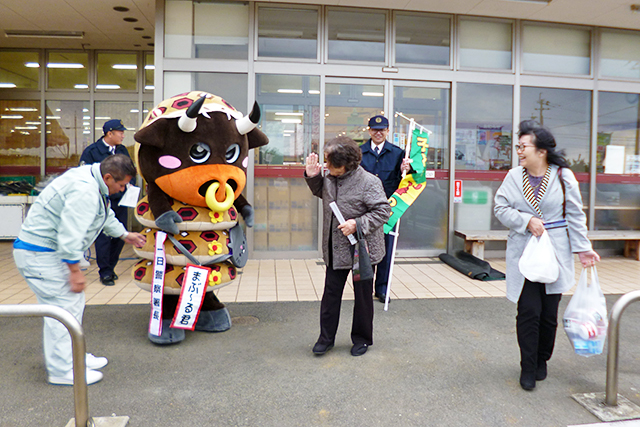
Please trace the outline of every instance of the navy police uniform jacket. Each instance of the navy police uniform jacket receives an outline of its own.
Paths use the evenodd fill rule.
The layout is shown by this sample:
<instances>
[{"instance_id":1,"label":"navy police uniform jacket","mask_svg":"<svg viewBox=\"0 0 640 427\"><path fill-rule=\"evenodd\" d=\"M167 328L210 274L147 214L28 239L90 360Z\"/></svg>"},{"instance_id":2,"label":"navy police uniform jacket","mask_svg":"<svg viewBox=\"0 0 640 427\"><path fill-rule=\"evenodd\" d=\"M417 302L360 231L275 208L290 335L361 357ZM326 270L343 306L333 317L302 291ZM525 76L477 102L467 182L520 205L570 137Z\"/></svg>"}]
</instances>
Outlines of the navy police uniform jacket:
<instances>
[{"instance_id":1,"label":"navy police uniform jacket","mask_svg":"<svg viewBox=\"0 0 640 427\"><path fill-rule=\"evenodd\" d=\"M402 149L395 145L386 141L381 152L378 157L371 149L371 138L368 141L360 146L362 153L362 157L361 166L367 171L378 177L382 182L387 199L397 190L402 178L401 165L405 154Z\"/></svg>"},{"instance_id":2,"label":"navy police uniform jacket","mask_svg":"<svg viewBox=\"0 0 640 427\"><path fill-rule=\"evenodd\" d=\"M80 165L99 163L110 155L110 152L105 143L102 137L98 140L85 148L80 158ZM108 197L112 200L112 207L117 206L117 204L124 194L124 192L120 192ZM130 157L128 150L122 145L116 145L115 154L122 154Z\"/></svg>"}]
</instances>

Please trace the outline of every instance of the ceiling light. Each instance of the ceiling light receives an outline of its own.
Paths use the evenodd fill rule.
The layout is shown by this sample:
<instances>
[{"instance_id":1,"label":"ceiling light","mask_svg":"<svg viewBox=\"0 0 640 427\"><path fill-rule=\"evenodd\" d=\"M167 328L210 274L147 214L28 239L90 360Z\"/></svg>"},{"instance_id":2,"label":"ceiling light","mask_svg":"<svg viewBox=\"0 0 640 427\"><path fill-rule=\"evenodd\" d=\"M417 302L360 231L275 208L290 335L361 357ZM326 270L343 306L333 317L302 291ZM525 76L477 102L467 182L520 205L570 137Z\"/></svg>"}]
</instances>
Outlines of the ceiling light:
<instances>
[{"instance_id":1,"label":"ceiling light","mask_svg":"<svg viewBox=\"0 0 640 427\"><path fill-rule=\"evenodd\" d=\"M115 64L111 66L114 69L131 70L135 70L137 69L137 65L133 64Z\"/></svg>"},{"instance_id":2,"label":"ceiling light","mask_svg":"<svg viewBox=\"0 0 640 427\"><path fill-rule=\"evenodd\" d=\"M38 128L35 126L17 126L13 129L20 130L35 130Z\"/></svg>"},{"instance_id":3,"label":"ceiling light","mask_svg":"<svg viewBox=\"0 0 640 427\"><path fill-rule=\"evenodd\" d=\"M26 68L39 68L39 63L35 62L29 62L24 64Z\"/></svg>"},{"instance_id":4,"label":"ceiling light","mask_svg":"<svg viewBox=\"0 0 640 427\"><path fill-rule=\"evenodd\" d=\"M84 65L79 63L47 63L47 68L66 69L80 69L84 68Z\"/></svg>"},{"instance_id":5,"label":"ceiling light","mask_svg":"<svg viewBox=\"0 0 640 427\"><path fill-rule=\"evenodd\" d=\"M76 89L88 89L88 85L86 84L77 84L73 87Z\"/></svg>"},{"instance_id":6,"label":"ceiling light","mask_svg":"<svg viewBox=\"0 0 640 427\"><path fill-rule=\"evenodd\" d=\"M27 107L9 107L8 109L9 111L20 112L35 112L39 110L37 108Z\"/></svg>"},{"instance_id":7,"label":"ceiling light","mask_svg":"<svg viewBox=\"0 0 640 427\"><path fill-rule=\"evenodd\" d=\"M96 84L96 89L100 90L101 89L109 90L120 89L120 86L116 84L98 84L97 86Z\"/></svg>"},{"instance_id":8,"label":"ceiling light","mask_svg":"<svg viewBox=\"0 0 640 427\"><path fill-rule=\"evenodd\" d=\"M305 113L297 112L275 112L276 117L277 116L279 115L292 116L303 116L304 114Z\"/></svg>"},{"instance_id":9,"label":"ceiling light","mask_svg":"<svg viewBox=\"0 0 640 427\"><path fill-rule=\"evenodd\" d=\"M145 70L154 70L155 68L155 66L153 65L145 65Z\"/></svg>"},{"instance_id":10,"label":"ceiling light","mask_svg":"<svg viewBox=\"0 0 640 427\"><path fill-rule=\"evenodd\" d=\"M46 116L46 119L49 120L59 120L62 118L59 116Z\"/></svg>"},{"instance_id":11,"label":"ceiling light","mask_svg":"<svg viewBox=\"0 0 640 427\"><path fill-rule=\"evenodd\" d=\"M146 85L144 89L147 90L153 90L155 89L154 85Z\"/></svg>"},{"instance_id":12,"label":"ceiling light","mask_svg":"<svg viewBox=\"0 0 640 427\"><path fill-rule=\"evenodd\" d=\"M303 92L302 90L298 89L278 89L277 91L278 93L297 94L302 94Z\"/></svg>"},{"instance_id":13,"label":"ceiling light","mask_svg":"<svg viewBox=\"0 0 640 427\"><path fill-rule=\"evenodd\" d=\"M281 119L281 122L284 123L300 124L301 122L301 120L299 119Z\"/></svg>"},{"instance_id":14,"label":"ceiling light","mask_svg":"<svg viewBox=\"0 0 640 427\"><path fill-rule=\"evenodd\" d=\"M133 17L126 17L122 19L126 22L138 22L138 19Z\"/></svg>"},{"instance_id":15,"label":"ceiling light","mask_svg":"<svg viewBox=\"0 0 640 427\"><path fill-rule=\"evenodd\" d=\"M84 33L81 31L37 31L15 30L5 30L5 36L8 37L33 38L53 38L76 39L81 39L84 37Z\"/></svg>"},{"instance_id":16,"label":"ceiling light","mask_svg":"<svg viewBox=\"0 0 640 427\"><path fill-rule=\"evenodd\" d=\"M1 117L0 115L0 119L23 119L23 116L21 115L2 115Z\"/></svg>"},{"instance_id":17,"label":"ceiling light","mask_svg":"<svg viewBox=\"0 0 640 427\"><path fill-rule=\"evenodd\" d=\"M130 10L129 8L122 6L117 6L113 7L113 9L118 12L126 12Z\"/></svg>"},{"instance_id":18,"label":"ceiling light","mask_svg":"<svg viewBox=\"0 0 640 427\"><path fill-rule=\"evenodd\" d=\"M384 95L383 93L375 92L362 92L362 96L375 97L383 97Z\"/></svg>"},{"instance_id":19,"label":"ceiling light","mask_svg":"<svg viewBox=\"0 0 640 427\"><path fill-rule=\"evenodd\" d=\"M15 84L11 83L0 83L0 88L15 88L16 86Z\"/></svg>"},{"instance_id":20,"label":"ceiling light","mask_svg":"<svg viewBox=\"0 0 640 427\"><path fill-rule=\"evenodd\" d=\"M320 91L318 90L309 90L308 93L311 94L320 94Z\"/></svg>"},{"instance_id":21,"label":"ceiling light","mask_svg":"<svg viewBox=\"0 0 640 427\"><path fill-rule=\"evenodd\" d=\"M96 115L95 120L107 120L105 121L111 120L111 117L109 116L103 117L97 116Z\"/></svg>"},{"instance_id":22,"label":"ceiling light","mask_svg":"<svg viewBox=\"0 0 640 427\"><path fill-rule=\"evenodd\" d=\"M139 113L139 110L137 109L132 109L131 108L130 113Z\"/></svg>"}]
</instances>

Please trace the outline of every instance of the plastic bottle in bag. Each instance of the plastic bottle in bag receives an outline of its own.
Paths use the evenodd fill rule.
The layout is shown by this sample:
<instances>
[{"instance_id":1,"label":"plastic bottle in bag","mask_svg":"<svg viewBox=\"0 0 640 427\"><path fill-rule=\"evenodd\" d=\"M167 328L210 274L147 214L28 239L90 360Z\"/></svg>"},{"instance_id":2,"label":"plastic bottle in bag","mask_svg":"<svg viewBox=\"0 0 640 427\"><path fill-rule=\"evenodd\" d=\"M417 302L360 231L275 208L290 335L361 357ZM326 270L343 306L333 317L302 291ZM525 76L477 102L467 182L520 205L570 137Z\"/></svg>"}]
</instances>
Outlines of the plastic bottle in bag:
<instances>
[{"instance_id":1,"label":"plastic bottle in bag","mask_svg":"<svg viewBox=\"0 0 640 427\"><path fill-rule=\"evenodd\" d=\"M589 312L582 310L575 310L570 317L564 317L563 322L564 328L577 354L586 356L600 354L602 354L607 332L607 324L606 313L604 316L599 312L594 310Z\"/></svg>"}]
</instances>

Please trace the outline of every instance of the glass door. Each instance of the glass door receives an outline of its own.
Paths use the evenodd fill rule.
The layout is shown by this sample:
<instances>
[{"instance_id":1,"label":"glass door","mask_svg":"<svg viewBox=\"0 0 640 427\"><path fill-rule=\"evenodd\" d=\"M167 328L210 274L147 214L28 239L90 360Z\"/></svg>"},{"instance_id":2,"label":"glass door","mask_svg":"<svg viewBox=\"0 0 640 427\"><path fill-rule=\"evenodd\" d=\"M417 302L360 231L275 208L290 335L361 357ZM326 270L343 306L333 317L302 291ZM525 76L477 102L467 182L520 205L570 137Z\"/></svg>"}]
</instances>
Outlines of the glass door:
<instances>
[{"instance_id":1,"label":"glass door","mask_svg":"<svg viewBox=\"0 0 640 427\"><path fill-rule=\"evenodd\" d=\"M430 131L429 140L426 187L417 199L407 210L400 220L399 237L397 248L397 256L434 256L447 251L449 200L450 94L450 85L446 83L427 83L423 84L399 82L392 82L393 96L393 112L392 127L389 139L404 149L405 141L409 140L409 121L405 118L413 118L417 124L422 126Z\"/></svg>"},{"instance_id":2,"label":"glass door","mask_svg":"<svg viewBox=\"0 0 640 427\"><path fill-rule=\"evenodd\" d=\"M348 136L360 144L367 142L370 138L367 127L369 117L380 114L384 115L390 120L390 131L388 141L404 149L408 137L409 121L395 114L399 112L431 131L428 154L429 161L427 166L429 173L426 188L414 203L402 217L398 245L398 256L434 256L446 251L447 244L449 193L450 99L450 85L439 83L408 83L369 79L339 79L327 78L325 84L325 93L324 142L328 141L337 136Z\"/></svg>"}]
</instances>

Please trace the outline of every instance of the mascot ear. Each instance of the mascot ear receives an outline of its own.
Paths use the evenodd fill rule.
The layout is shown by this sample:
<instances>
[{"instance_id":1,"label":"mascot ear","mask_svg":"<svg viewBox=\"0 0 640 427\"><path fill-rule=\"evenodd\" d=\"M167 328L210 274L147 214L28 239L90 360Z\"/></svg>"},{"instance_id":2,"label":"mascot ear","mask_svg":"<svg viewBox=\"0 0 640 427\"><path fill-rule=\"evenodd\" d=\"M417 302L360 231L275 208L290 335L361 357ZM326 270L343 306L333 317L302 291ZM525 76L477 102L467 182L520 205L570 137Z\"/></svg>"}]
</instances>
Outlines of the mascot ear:
<instances>
[{"instance_id":1,"label":"mascot ear","mask_svg":"<svg viewBox=\"0 0 640 427\"><path fill-rule=\"evenodd\" d=\"M266 134L257 128L255 128L247 134L248 140L249 149L260 147L268 144L269 140Z\"/></svg>"},{"instance_id":2,"label":"mascot ear","mask_svg":"<svg viewBox=\"0 0 640 427\"><path fill-rule=\"evenodd\" d=\"M137 131L134 135L135 140L142 145L148 145L160 148L163 148L166 137L169 131L169 126L177 126L176 120L160 119L150 125L149 125Z\"/></svg>"}]
</instances>

